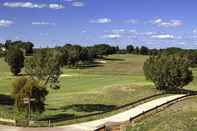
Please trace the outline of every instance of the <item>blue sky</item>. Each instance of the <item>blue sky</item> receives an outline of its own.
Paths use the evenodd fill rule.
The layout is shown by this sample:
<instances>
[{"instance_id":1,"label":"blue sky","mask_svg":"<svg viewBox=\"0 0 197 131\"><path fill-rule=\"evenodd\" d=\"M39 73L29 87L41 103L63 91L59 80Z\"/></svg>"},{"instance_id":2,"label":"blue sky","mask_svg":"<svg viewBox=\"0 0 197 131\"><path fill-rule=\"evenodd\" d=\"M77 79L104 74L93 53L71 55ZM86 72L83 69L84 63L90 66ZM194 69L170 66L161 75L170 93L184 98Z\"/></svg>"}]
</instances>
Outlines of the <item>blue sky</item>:
<instances>
[{"instance_id":1,"label":"blue sky","mask_svg":"<svg viewBox=\"0 0 197 131\"><path fill-rule=\"evenodd\" d=\"M197 21L196 16L197 8L196 10L197 0L0 0L0 41L5 41L6 39L32 41L37 47L41 47L61 45L68 43L87 45L91 45L99 43L107 43L124 47L129 44L133 44L137 46L145 45L151 48L161 48L173 46L185 48L197 48Z\"/></svg>"}]
</instances>

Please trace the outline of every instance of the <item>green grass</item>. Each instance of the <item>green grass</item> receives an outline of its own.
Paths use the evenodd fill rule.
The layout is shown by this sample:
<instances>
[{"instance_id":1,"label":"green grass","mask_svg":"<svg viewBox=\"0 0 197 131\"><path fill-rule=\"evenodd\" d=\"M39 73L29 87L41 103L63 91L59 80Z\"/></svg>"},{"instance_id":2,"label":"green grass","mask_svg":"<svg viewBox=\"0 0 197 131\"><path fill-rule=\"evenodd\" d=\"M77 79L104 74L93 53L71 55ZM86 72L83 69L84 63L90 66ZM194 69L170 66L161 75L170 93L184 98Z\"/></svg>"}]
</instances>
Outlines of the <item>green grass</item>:
<instances>
[{"instance_id":1,"label":"green grass","mask_svg":"<svg viewBox=\"0 0 197 131\"><path fill-rule=\"evenodd\" d=\"M146 60L147 56L135 55L113 55L108 57L105 64L101 64L98 66L89 68L81 69L73 69L63 68L63 75L71 75L69 76L65 76L60 78L61 83L61 87L59 90L55 90L49 89L49 94L46 100L46 111L42 114L33 117L38 119L43 118L54 117L52 118L63 116L72 116L76 117L106 111L107 108L121 106L138 100L142 98L156 94L158 91L154 89L153 84L145 80L143 73L142 67L145 60ZM0 73L1 71L0 80L0 95L9 95L12 90L11 84L16 78L12 76L6 63L1 58L0 63ZM0 105L0 116L8 118L12 116L6 114L14 114L12 106ZM92 109L87 111L88 108Z\"/></svg>"},{"instance_id":2,"label":"green grass","mask_svg":"<svg viewBox=\"0 0 197 131\"><path fill-rule=\"evenodd\" d=\"M150 115L146 116L143 120L143 118L136 124L127 128L127 131L160 131L158 130L167 131L196 131L197 129L197 97L193 97L177 103L176 104L169 107L163 111L160 112L153 115Z\"/></svg>"},{"instance_id":3,"label":"green grass","mask_svg":"<svg viewBox=\"0 0 197 131\"><path fill-rule=\"evenodd\" d=\"M197 68L193 68L192 70L193 72L193 76L194 76L193 80L190 84L185 87L188 89L189 89L197 91Z\"/></svg>"},{"instance_id":4,"label":"green grass","mask_svg":"<svg viewBox=\"0 0 197 131\"><path fill-rule=\"evenodd\" d=\"M95 67L80 69L73 69L63 68L63 75L69 75L60 78L61 87L59 90L55 90L49 89L49 93L46 100L46 111L39 115L33 115L34 119L39 119L54 118L58 119L62 118L69 119L92 114L96 113L100 113L112 108L120 106L136 101L145 97L153 95L158 93L151 82L145 80L142 69L144 61L147 59L147 56L137 55L112 55L107 57L106 64L101 64ZM7 65L2 58L0 61L0 95L10 95L12 90L11 83L17 78L12 76ZM7 118L13 118L14 115L13 106L0 105L0 116ZM97 119L103 117L110 114L103 115L94 117L89 117L81 121L85 121L91 119ZM197 89L195 86L196 81L195 81L186 88ZM75 121L77 120L69 122L70 123L77 122ZM63 124L67 124L64 121ZM197 73L194 71L195 75Z\"/></svg>"}]
</instances>

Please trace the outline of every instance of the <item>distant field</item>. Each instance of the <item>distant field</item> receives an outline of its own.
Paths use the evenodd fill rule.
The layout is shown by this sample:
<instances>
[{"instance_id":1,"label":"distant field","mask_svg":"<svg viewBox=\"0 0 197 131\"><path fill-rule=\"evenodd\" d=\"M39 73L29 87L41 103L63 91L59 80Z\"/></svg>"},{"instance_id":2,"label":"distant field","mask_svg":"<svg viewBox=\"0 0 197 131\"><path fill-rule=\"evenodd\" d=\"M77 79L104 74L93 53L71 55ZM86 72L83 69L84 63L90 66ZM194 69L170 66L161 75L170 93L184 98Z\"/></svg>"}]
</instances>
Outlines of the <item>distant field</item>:
<instances>
[{"instance_id":1,"label":"distant field","mask_svg":"<svg viewBox=\"0 0 197 131\"><path fill-rule=\"evenodd\" d=\"M141 119L141 122L139 122L136 124L132 126L128 127L127 131L160 131L158 130L167 131L196 131L197 129L197 97L193 97L177 103L176 104L169 107L163 111L160 112L153 115L150 115L143 119Z\"/></svg>"}]
</instances>

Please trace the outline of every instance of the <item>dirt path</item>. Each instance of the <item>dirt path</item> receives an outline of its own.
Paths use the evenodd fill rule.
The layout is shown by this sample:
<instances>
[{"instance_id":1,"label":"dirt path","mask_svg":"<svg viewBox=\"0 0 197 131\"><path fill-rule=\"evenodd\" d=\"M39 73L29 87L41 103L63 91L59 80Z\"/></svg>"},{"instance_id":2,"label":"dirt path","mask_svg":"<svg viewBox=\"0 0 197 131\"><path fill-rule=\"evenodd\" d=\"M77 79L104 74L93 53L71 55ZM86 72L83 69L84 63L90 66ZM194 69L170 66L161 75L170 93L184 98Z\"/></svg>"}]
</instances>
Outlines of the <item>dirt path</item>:
<instances>
[{"instance_id":1,"label":"dirt path","mask_svg":"<svg viewBox=\"0 0 197 131\"><path fill-rule=\"evenodd\" d=\"M50 128L22 128L16 127L0 126L0 131L92 131L102 126L106 123L112 122L119 123L119 122L121 123L127 121L128 121L132 118L152 109L153 109L158 106L162 105L168 102L184 96L185 95L173 95L165 97L156 99L146 103L142 104L131 109L127 111L117 114L113 116L98 120L87 122L76 124L66 126Z\"/></svg>"}]
</instances>

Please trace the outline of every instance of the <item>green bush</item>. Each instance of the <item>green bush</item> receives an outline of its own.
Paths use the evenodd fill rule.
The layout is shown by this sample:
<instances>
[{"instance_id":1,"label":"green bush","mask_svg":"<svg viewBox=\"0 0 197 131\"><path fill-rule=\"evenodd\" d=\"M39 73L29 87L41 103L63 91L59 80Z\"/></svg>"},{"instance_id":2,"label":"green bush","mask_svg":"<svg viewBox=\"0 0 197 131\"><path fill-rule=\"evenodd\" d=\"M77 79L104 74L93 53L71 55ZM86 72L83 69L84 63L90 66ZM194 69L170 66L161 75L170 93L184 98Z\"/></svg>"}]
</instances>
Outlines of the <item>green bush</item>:
<instances>
[{"instance_id":1,"label":"green bush","mask_svg":"<svg viewBox=\"0 0 197 131\"><path fill-rule=\"evenodd\" d=\"M188 68L190 68L190 62L186 57L176 54L170 55L166 55L162 54L158 56L151 56L144 64L144 68L143 66L144 72L144 73L147 79L153 81L157 89L162 90L175 90L178 88L182 88L193 80L192 71Z\"/></svg>"}]
</instances>

